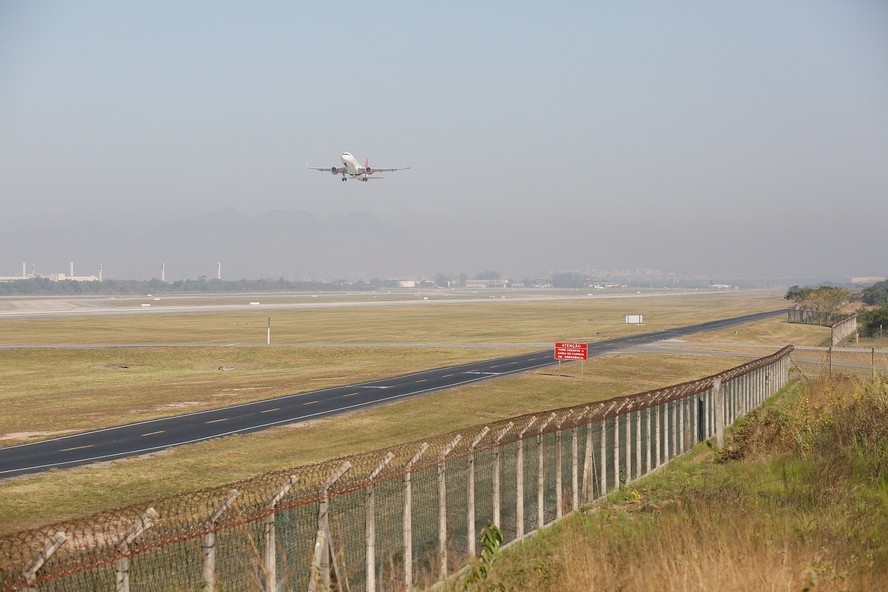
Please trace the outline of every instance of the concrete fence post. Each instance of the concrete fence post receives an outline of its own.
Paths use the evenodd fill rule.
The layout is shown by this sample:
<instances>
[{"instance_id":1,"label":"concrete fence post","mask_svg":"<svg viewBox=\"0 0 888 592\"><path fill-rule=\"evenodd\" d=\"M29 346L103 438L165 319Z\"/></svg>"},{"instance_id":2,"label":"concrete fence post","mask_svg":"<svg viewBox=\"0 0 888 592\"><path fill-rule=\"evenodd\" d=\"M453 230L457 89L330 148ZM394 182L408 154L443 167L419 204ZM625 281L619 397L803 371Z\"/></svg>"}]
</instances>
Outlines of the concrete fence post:
<instances>
[{"instance_id":1,"label":"concrete fence post","mask_svg":"<svg viewBox=\"0 0 888 592\"><path fill-rule=\"evenodd\" d=\"M620 448L620 431L619 427L620 421L619 408L613 419L613 431L614 437L612 452L614 471L614 490L618 491L621 486Z\"/></svg>"},{"instance_id":2,"label":"concrete fence post","mask_svg":"<svg viewBox=\"0 0 888 592\"><path fill-rule=\"evenodd\" d=\"M522 430L518 433L516 467L516 538L519 539L524 536L524 444L523 436L536 420L537 416L533 416Z\"/></svg>"},{"instance_id":3,"label":"concrete fence post","mask_svg":"<svg viewBox=\"0 0 888 592\"><path fill-rule=\"evenodd\" d=\"M202 536L202 553L203 557L202 570L203 589L207 592L214 592L216 584L215 549L215 534L216 524L222 515L239 495L239 491L232 489L229 494L207 519L206 524L208 528L208 532Z\"/></svg>"},{"instance_id":4,"label":"concrete fence post","mask_svg":"<svg viewBox=\"0 0 888 592\"><path fill-rule=\"evenodd\" d=\"M375 514L375 486L373 481L395 456L390 450L383 459L368 476L369 483L366 489L365 498L365 573L367 592L376 592L376 573L375 569L376 563L375 545L376 537Z\"/></svg>"},{"instance_id":5,"label":"concrete fence post","mask_svg":"<svg viewBox=\"0 0 888 592\"><path fill-rule=\"evenodd\" d=\"M412 542L412 467L429 447L429 443L423 442L418 450L404 468L406 471L403 478L403 503L404 503L402 528L403 532L404 556L404 567L405 589L409 592L412 588L413 579L412 572L413 563Z\"/></svg>"},{"instance_id":6,"label":"concrete fence post","mask_svg":"<svg viewBox=\"0 0 888 592\"><path fill-rule=\"evenodd\" d=\"M65 532L56 532L51 539L38 554L23 570L23 577L27 586L24 592L38 592L38 588L36 587L37 573L45 563L61 546L67 539Z\"/></svg>"},{"instance_id":7,"label":"concrete fence post","mask_svg":"<svg viewBox=\"0 0 888 592\"><path fill-rule=\"evenodd\" d=\"M713 386L715 406L715 422L716 444L717 450L721 450L724 446L725 412L725 402L720 378L715 378L713 382Z\"/></svg>"},{"instance_id":8,"label":"concrete fence post","mask_svg":"<svg viewBox=\"0 0 888 592\"><path fill-rule=\"evenodd\" d=\"M493 522L498 528L502 529L501 518L501 451L500 442L505 436L514 426L514 422L510 421L498 435L494 442L494 469L492 482L493 494L493 511L494 517Z\"/></svg>"},{"instance_id":9,"label":"concrete fence post","mask_svg":"<svg viewBox=\"0 0 888 592\"><path fill-rule=\"evenodd\" d=\"M653 468L653 454L654 440L652 430L653 425L652 418L652 401L648 401L648 406L645 411L646 418L647 436L646 456L645 473L651 472Z\"/></svg>"},{"instance_id":10,"label":"concrete fence post","mask_svg":"<svg viewBox=\"0 0 888 592\"><path fill-rule=\"evenodd\" d=\"M578 428L579 424L583 419L589 408L585 407L579 414L571 431L571 485L572 496L571 505L572 511L576 512L579 508L579 470L578 447Z\"/></svg>"},{"instance_id":11,"label":"concrete fence post","mask_svg":"<svg viewBox=\"0 0 888 592\"><path fill-rule=\"evenodd\" d=\"M319 583L325 592L330 589L330 569L332 560L334 570L338 573L335 556L333 552L329 522L329 488L339 480L343 474L352 468L352 463L346 460L337 470L333 472L325 483L321 486L322 498L319 504L318 525L316 540L315 557L317 561L313 561L309 588L310 592L315 592Z\"/></svg>"},{"instance_id":12,"label":"concrete fence post","mask_svg":"<svg viewBox=\"0 0 888 592\"><path fill-rule=\"evenodd\" d=\"M288 480L276 493L268 503L268 509L272 511L265 521L265 592L277 592L276 551L276 511L280 502L296 483L298 479L295 475L291 475Z\"/></svg>"},{"instance_id":13,"label":"concrete fence post","mask_svg":"<svg viewBox=\"0 0 888 592\"><path fill-rule=\"evenodd\" d=\"M544 435L543 433L546 428L556 416L554 412L538 427L537 441L538 463L537 488L537 527L540 531L545 525L545 516L544 512L545 506L545 469L544 460L545 456Z\"/></svg>"},{"instance_id":14,"label":"concrete fence post","mask_svg":"<svg viewBox=\"0 0 888 592\"><path fill-rule=\"evenodd\" d=\"M439 507L438 515L439 555L439 580L446 579L448 571L447 540L446 467L446 458L462 438L461 434L457 434L454 438L445 448L438 457L437 474L438 472L438 485Z\"/></svg>"},{"instance_id":15,"label":"concrete fence post","mask_svg":"<svg viewBox=\"0 0 888 592\"><path fill-rule=\"evenodd\" d=\"M563 517L563 482L562 484L563 474L562 425L572 414L574 410L568 410L565 415L560 418L556 424L555 442L556 452L555 458L556 468L555 484L556 486L556 519ZM575 467L576 454L572 454L572 467Z\"/></svg>"},{"instance_id":16,"label":"concrete fence post","mask_svg":"<svg viewBox=\"0 0 888 592\"><path fill-rule=\"evenodd\" d=\"M642 428L641 418L642 410L638 409L635 413L636 424L635 435L636 435L635 442L635 451L636 459L635 466L636 466L637 478L640 478L644 473L642 465L642 433L641 426Z\"/></svg>"},{"instance_id":17,"label":"concrete fence post","mask_svg":"<svg viewBox=\"0 0 888 592\"><path fill-rule=\"evenodd\" d=\"M625 482L627 483L632 480L632 472L633 468L632 457L632 444L634 443L634 439L632 436L632 421L633 411L631 411L631 403L630 406L630 410L625 415Z\"/></svg>"},{"instance_id":18,"label":"concrete fence post","mask_svg":"<svg viewBox=\"0 0 888 592\"><path fill-rule=\"evenodd\" d=\"M139 521L134 523L129 529L126 535L116 545L118 552L122 555L115 563L115 588L116 592L129 592L130 588L129 573L130 562L129 553L129 546L146 531L154 526L154 521L160 517L154 508L148 508Z\"/></svg>"},{"instance_id":19,"label":"concrete fence post","mask_svg":"<svg viewBox=\"0 0 888 592\"><path fill-rule=\"evenodd\" d=\"M655 423L655 460L654 467L658 469L661 465L662 454L661 435L661 421L662 405L658 400L656 408L654 421Z\"/></svg>"},{"instance_id":20,"label":"concrete fence post","mask_svg":"<svg viewBox=\"0 0 888 592\"><path fill-rule=\"evenodd\" d=\"M470 558L475 558L476 554L476 533L475 520L476 516L475 499L475 449L490 430L489 426L485 426L476 437L470 446L470 453L468 459L467 502L467 544L468 554Z\"/></svg>"}]
</instances>

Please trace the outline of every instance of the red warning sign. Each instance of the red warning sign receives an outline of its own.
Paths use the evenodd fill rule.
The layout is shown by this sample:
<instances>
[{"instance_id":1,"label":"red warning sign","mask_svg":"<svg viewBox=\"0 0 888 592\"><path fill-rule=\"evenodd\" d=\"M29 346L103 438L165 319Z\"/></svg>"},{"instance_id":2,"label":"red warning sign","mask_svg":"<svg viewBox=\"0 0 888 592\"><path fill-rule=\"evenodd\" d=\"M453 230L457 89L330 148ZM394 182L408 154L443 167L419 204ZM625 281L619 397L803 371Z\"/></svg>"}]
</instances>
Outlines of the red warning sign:
<instances>
[{"instance_id":1,"label":"red warning sign","mask_svg":"<svg viewBox=\"0 0 888 592\"><path fill-rule=\"evenodd\" d=\"M578 343L556 342L555 347L555 354L554 356L556 360L588 360L588 343Z\"/></svg>"}]
</instances>

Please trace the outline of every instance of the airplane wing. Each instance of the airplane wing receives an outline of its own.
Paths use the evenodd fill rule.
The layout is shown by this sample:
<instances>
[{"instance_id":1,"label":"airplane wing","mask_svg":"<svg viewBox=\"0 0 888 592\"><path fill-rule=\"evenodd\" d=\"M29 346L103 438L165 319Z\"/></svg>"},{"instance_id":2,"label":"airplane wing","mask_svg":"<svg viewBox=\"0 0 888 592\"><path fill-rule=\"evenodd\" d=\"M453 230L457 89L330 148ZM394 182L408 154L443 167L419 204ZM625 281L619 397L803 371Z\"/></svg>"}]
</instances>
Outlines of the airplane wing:
<instances>
[{"instance_id":1,"label":"airplane wing","mask_svg":"<svg viewBox=\"0 0 888 592\"><path fill-rule=\"evenodd\" d=\"M373 173L378 172L391 172L410 169L411 167L407 166L409 167L391 168L384 168L370 167Z\"/></svg>"},{"instance_id":2,"label":"airplane wing","mask_svg":"<svg viewBox=\"0 0 888 592\"><path fill-rule=\"evenodd\" d=\"M344 167L310 167L306 162L306 169L326 172L330 172L334 174L340 174L347 169Z\"/></svg>"}]
</instances>

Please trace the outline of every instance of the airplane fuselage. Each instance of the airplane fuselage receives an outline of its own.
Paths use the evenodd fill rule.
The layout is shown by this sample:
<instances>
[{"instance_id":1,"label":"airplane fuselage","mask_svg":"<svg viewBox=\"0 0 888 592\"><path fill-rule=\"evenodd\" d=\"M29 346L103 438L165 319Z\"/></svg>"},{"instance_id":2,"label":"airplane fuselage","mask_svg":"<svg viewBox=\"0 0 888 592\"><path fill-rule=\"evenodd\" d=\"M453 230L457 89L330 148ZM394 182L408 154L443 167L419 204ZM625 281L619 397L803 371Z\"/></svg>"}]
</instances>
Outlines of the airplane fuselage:
<instances>
[{"instance_id":1,"label":"airplane fuselage","mask_svg":"<svg viewBox=\"0 0 888 592\"><path fill-rule=\"evenodd\" d=\"M363 175L367 172L367 168L360 164L357 160L351 153L346 152L341 155L341 161L346 169L345 172L352 177L357 177Z\"/></svg>"}]
</instances>

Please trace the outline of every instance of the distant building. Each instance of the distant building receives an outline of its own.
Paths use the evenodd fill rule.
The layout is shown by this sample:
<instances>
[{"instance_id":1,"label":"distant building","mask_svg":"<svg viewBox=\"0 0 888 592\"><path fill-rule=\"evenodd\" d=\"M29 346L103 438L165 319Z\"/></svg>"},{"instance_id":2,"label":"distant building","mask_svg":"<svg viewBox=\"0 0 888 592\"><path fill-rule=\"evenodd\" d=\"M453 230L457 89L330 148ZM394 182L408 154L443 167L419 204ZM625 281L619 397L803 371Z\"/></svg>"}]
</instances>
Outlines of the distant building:
<instances>
[{"instance_id":1,"label":"distant building","mask_svg":"<svg viewBox=\"0 0 888 592\"><path fill-rule=\"evenodd\" d=\"M884 277L872 276L870 277L852 277L851 282L855 284L874 284L879 282L884 281L888 278Z\"/></svg>"},{"instance_id":2,"label":"distant building","mask_svg":"<svg viewBox=\"0 0 888 592\"><path fill-rule=\"evenodd\" d=\"M469 289L499 289L508 287L509 281L505 279L467 279L465 287Z\"/></svg>"}]
</instances>

